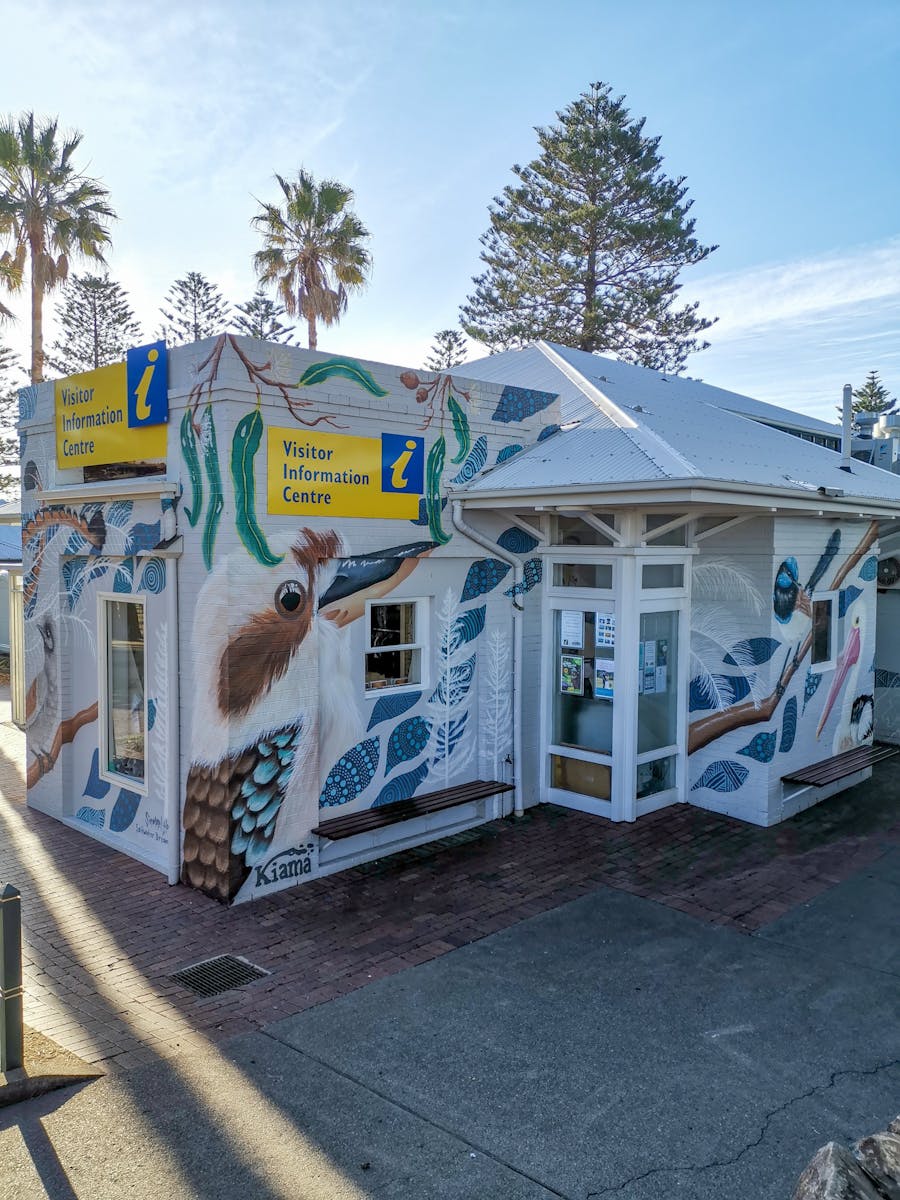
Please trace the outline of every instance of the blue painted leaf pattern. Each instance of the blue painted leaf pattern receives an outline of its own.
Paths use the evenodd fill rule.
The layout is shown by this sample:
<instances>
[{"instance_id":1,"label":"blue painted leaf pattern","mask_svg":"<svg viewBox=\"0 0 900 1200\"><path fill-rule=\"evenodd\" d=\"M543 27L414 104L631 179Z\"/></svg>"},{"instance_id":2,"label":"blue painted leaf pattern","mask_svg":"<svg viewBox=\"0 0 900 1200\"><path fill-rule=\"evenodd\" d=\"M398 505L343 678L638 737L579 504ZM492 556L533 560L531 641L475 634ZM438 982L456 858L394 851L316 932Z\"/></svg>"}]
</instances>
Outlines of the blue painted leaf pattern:
<instances>
[{"instance_id":1,"label":"blue painted leaf pattern","mask_svg":"<svg viewBox=\"0 0 900 1200\"><path fill-rule=\"evenodd\" d=\"M507 385L503 390L496 409L492 416L492 420L503 423L520 422L549 407L557 398L557 394Z\"/></svg>"},{"instance_id":2,"label":"blue painted leaf pattern","mask_svg":"<svg viewBox=\"0 0 900 1200\"><path fill-rule=\"evenodd\" d=\"M129 558L120 562L116 569L113 584L113 591L117 593L131 593L133 582L134 566L133 559Z\"/></svg>"},{"instance_id":3,"label":"blue painted leaf pattern","mask_svg":"<svg viewBox=\"0 0 900 1200\"><path fill-rule=\"evenodd\" d=\"M542 563L540 559L533 558L526 561L523 568L523 579L504 591L505 596L512 598L518 595L524 595L542 581Z\"/></svg>"},{"instance_id":4,"label":"blue painted leaf pattern","mask_svg":"<svg viewBox=\"0 0 900 1200\"><path fill-rule=\"evenodd\" d=\"M451 480L455 484L463 484L471 480L484 466L487 460L487 438L482 435L476 441L469 455L458 474Z\"/></svg>"},{"instance_id":5,"label":"blue painted leaf pattern","mask_svg":"<svg viewBox=\"0 0 900 1200\"><path fill-rule=\"evenodd\" d=\"M436 737L433 760L435 764L439 763L451 754L465 732L469 713L467 709L460 717L450 722L449 726L441 726Z\"/></svg>"},{"instance_id":6,"label":"blue painted leaf pattern","mask_svg":"<svg viewBox=\"0 0 900 1200\"><path fill-rule=\"evenodd\" d=\"M714 675L713 679L716 687L721 694L724 708L736 703L746 698L750 693L751 688L750 683L744 676ZM691 680L689 688L689 712L710 710L715 706L714 701L704 690L701 678L697 677Z\"/></svg>"},{"instance_id":7,"label":"blue painted leaf pattern","mask_svg":"<svg viewBox=\"0 0 900 1200\"><path fill-rule=\"evenodd\" d=\"M376 773L380 749L380 740L377 736L361 742L346 752L331 769L327 777L320 796L320 807L329 807L347 803L355 799L368 785Z\"/></svg>"},{"instance_id":8,"label":"blue painted leaf pattern","mask_svg":"<svg viewBox=\"0 0 900 1200\"><path fill-rule=\"evenodd\" d=\"M486 607L483 605L477 608L470 609L457 618L452 632L450 641L451 653L461 645L475 640L481 633L485 625Z\"/></svg>"},{"instance_id":9,"label":"blue painted leaf pattern","mask_svg":"<svg viewBox=\"0 0 900 1200\"><path fill-rule=\"evenodd\" d=\"M475 674L476 655L473 654L470 658L459 664L450 668L449 688L455 699L462 699L468 692ZM445 687L445 681L443 677L429 699L429 703L446 704Z\"/></svg>"},{"instance_id":10,"label":"blue painted leaf pattern","mask_svg":"<svg viewBox=\"0 0 900 1200\"><path fill-rule=\"evenodd\" d=\"M839 617L843 618L852 603L863 594L863 590L852 585L839 591Z\"/></svg>"},{"instance_id":11,"label":"blue painted leaf pattern","mask_svg":"<svg viewBox=\"0 0 900 1200\"><path fill-rule=\"evenodd\" d=\"M728 665L737 666L738 662L735 656L739 656L742 660L751 659L755 665L760 665L769 661L782 644L778 640L766 637L758 637L744 640L738 643L732 648L732 652L726 655L723 661Z\"/></svg>"},{"instance_id":12,"label":"blue painted leaf pattern","mask_svg":"<svg viewBox=\"0 0 900 1200\"><path fill-rule=\"evenodd\" d=\"M491 591L501 582L511 569L509 564L494 558L488 558L474 561L468 572L460 598L464 602Z\"/></svg>"},{"instance_id":13,"label":"blue painted leaf pattern","mask_svg":"<svg viewBox=\"0 0 900 1200\"><path fill-rule=\"evenodd\" d=\"M419 512L417 518L411 519L410 523L417 526L429 526L429 519L427 509L427 501L423 496L419 502ZM445 496L441 501L441 510L442 512L448 502Z\"/></svg>"},{"instance_id":14,"label":"blue painted leaf pattern","mask_svg":"<svg viewBox=\"0 0 900 1200\"><path fill-rule=\"evenodd\" d=\"M38 389L37 385L30 385L20 389L18 394L19 402L19 417L20 421L24 421L32 419L36 412L37 399Z\"/></svg>"},{"instance_id":15,"label":"blue painted leaf pattern","mask_svg":"<svg viewBox=\"0 0 900 1200\"><path fill-rule=\"evenodd\" d=\"M148 700L148 726L147 724L148 731L153 729L156 720L157 712L157 704L156 700L152 698Z\"/></svg>"},{"instance_id":16,"label":"blue painted leaf pattern","mask_svg":"<svg viewBox=\"0 0 900 1200\"><path fill-rule=\"evenodd\" d=\"M76 813L76 819L96 828L103 828L105 824L105 809L93 808L89 806L81 806Z\"/></svg>"},{"instance_id":17,"label":"blue painted leaf pattern","mask_svg":"<svg viewBox=\"0 0 900 1200\"><path fill-rule=\"evenodd\" d=\"M155 557L146 561L140 581L140 590L149 592L153 594L159 594L165 589L166 581L166 565L163 559Z\"/></svg>"},{"instance_id":18,"label":"blue painted leaf pattern","mask_svg":"<svg viewBox=\"0 0 900 1200\"><path fill-rule=\"evenodd\" d=\"M560 425L556 424L551 424L542 430L537 439L539 443L544 441L555 434L560 431Z\"/></svg>"},{"instance_id":19,"label":"blue painted leaf pattern","mask_svg":"<svg viewBox=\"0 0 900 1200\"><path fill-rule=\"evenodd\" d=\"M763 732L756 734L748 744L736 752L739 754L744 755L762 763L771 762L775 754L777 734L773 732Z\"/></svg>"},{"instance_id":20,"label":"blue painted leaf pattern","mask_svg":"<svg viewBox=\"0 0 900 1200\"><path fill-rule=\"evenodd\" d=\"M388 741L385 777L400 763L412 760L420 755L427 745L430 729L429 723L420 716L412 716L396 726L389 735Z\"/></svg>"},{"instance_id":21,"label":"blue painted leaf pattern","mask_svg":"<svg viewBox=\"0 0 900 1200\"><path fill-rule=\"evenodd\" d=\"M501 533L497 540L499 546L511 553L522 554L531 552L539 543L537 538L517 527L509 527Z\"/></svg>"},{"instance_id":22,"label":"blue painted leaf pattern","mask_svg":"<svg viewBox=\"0 0 900 1200\"><path fill-rule=\"evenodd\" d=\"M109 821L109 828L111 832L122 832L128 829L135 819L141 799L141 795L123 788L120 792L112 810Z\"/></svg>"},{"instance_id":23,"label":"blue painted leaf pattern","mask_svg":"<svg viewBox=\"0 0 900 1200\"><path fill-rule=\"evenodd\" d=\"M749 774L749 768L739 763L728 760L718 760L708 765L699 778L691 787L691 791L705 788L722 793L729 793L741 789Z\"/></svg>"},{"instance_id":24,"label":"blue painted leaf pattern","mask_svg":"<svg viewBox=\"0 0 900 1200\"><path fill-rule=\"evenodd\" d=\"M508 460L520 452L524 447L519 444L503 446L498 453L496 459L496 466Z\"/></svg>"},{"instance_id":25,"label":"blue painted leaf pattern","mask_svg":"<svg viewBox=\"0 0 900 1200\"><path fill-rule=\"evenodd\" d=\"M372 805L373 808L406 800L411 798L420 784L428 774L429 767L427 760L411 771L398 776L386 784L382 789Z\"/></svg>"},{"instance_id":26,"label":"blue painted leaf pattern","mask_svg":"<svg viewBox=\"0 0 900 1200\"><path fill-rule=\"evenodd\" d=\"M806 586L806 591L811 594L815 589L839 550L841 542L841 533L840 529L835 529L830 536L823 553L820 557Z\"/></svg>"},{"instance_id":27,"label":"blue painted leaf pattern","mask_svg":"<svg viewBox=\"0 0 900 1200\"><path fill-rule=\"evenodd\" d=\"M100 778L99 773L99 750L95 748L93 752L88 778L82 793L84 797L89 797L95 799L103 799L109 791L111 786L109 782Z\"/></svg>"},{"instance_id":28,"label":"blue painted leaf pattern","mask_svg":"<svg viewBox=\"0 0 900 1200\"><path fill-rule=\"evenodd\" d=\"M822 678L822 674L817 672L815 673L808 669L806 676L804 688L804 700L803 707L804 711L808 703L815 694L821 684Z\"/></svg>"},{"instance_id":29,"label":"blue painted leaf pattern","mask_svg":"<svg viewBox=\"0 0 900 1200\"><path fill-rule=\"evenodd\" d=\"M393 719L400 716L418 703L422 695L421 691L380 696L374 706L367 728L369 732L377 725L388 719Z\"/></svg>"},{"instance_id":30,"label":"blue painted leaf pattern","mask_svg":"<svg viewBox=\"0 0 900 1200\"><path fill-rule=\"evenodd\" d=\"M123 528L128 522L131 516L133 509L133 501L129 500L120 500L112 503L107 507L105 514L105 518L107 525Z\"/></svg>"},{"instance_id":31,"label":"blue painted leaf pattern","mask_svg":"<svg viewBox=\"0 0 900 1200\"><path fill-rule=\"evenodd\" d=\"M795 739L798 720L798 707L797 698L792 696L788 700L785 705L779 753L787 753L792 749Z\"/></svg>"},{"instance_id":32,"label":"blue painted leaf pattern","mask_svg":"<svg viewBox=\"0 0 900 1200\"><path fill-rule=\"evenodd\" d=\"M859 572L859 577L866 582L870 582L876 579L877 575L878 561L876 556L869 556L862 565Z\"/></svg>"},{"instance_id":33,"label":"blue painted leaf pattern","mask_svg":"<svg viewBox=\"0 0 900 1200\"><path fill-rule=\"evenodd\" d=\"M148 551L154 549L158 546L161 537L160 522L151 523L136 523L129 531L126 539L125 554L132 555L142 551Z\"/></svg>"}]
</instances>

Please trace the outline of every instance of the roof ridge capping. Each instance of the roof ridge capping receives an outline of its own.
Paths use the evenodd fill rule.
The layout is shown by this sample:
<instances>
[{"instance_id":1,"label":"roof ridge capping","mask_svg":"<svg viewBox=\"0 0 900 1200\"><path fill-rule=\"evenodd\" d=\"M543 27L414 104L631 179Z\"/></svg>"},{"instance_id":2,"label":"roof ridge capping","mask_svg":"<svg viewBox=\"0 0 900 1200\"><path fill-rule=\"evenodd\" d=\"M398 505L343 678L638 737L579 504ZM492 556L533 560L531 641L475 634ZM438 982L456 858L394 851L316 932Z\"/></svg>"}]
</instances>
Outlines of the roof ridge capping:
<instances>
[{"instance_id":1,"label":"roof ridge capping","mask_svg":"<svg viewBox=\"0 0 900 1200\"><path fill-rule=\"evenodd\" d=\"M693 479L703 474L697 467L659 434L641 423L629 414L583 374L551 345L542 339L537 344L542 354L619 428L628 435L637 448L658 468L667 476L673 477L672 463L685 472L684 477ZM657 456L661 449L662 457L670 459L668 465Z\"/></svg>"}]
</instances>

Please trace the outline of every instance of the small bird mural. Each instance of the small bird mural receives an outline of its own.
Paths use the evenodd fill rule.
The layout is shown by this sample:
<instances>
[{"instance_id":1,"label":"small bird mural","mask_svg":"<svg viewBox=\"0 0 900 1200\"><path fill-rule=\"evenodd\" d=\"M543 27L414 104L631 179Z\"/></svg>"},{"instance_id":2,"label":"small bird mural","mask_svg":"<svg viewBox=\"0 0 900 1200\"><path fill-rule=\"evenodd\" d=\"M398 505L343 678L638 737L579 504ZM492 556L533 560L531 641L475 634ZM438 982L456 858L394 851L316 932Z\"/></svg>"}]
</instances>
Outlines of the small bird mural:
<instances>
[{"instance_id":1,"label":"small bird mural","mask_svg":"<svg viewBox=\"0 0 900 1200\"><path fill-rule=\"evenodd\" d=\"M807 617L811 616L811 597L840 549L841 539L841 531L834 529L805 586L800 584L799 566L796 557L790 556L781 562L776 573L773 591L773 606L774 614L779 623L786 625L797 611Z\"/></svg>"},{"instance_id":2,"label":"small bird mural","mask_svg":"<svg viewBox=\"0 0 900 1200\"><path fill-rule=\"evenodd\" d=\"M347 627L365 612L366 600L382 598L408 576L436 543L422 542L391 548L372 555L348 557L339 534L302 529L295 534L270 537L271 549L283 559L274 566L260 564L239 553L222 558L207 578L198 596L193 631L197 672L191 760L185 794L182 881L224 902L232 901L253 869L266 859L277 831L280 840L305 837L316 817L322 772L362 737L363 725L353 686Z\"/></svg>"}]
</instances>

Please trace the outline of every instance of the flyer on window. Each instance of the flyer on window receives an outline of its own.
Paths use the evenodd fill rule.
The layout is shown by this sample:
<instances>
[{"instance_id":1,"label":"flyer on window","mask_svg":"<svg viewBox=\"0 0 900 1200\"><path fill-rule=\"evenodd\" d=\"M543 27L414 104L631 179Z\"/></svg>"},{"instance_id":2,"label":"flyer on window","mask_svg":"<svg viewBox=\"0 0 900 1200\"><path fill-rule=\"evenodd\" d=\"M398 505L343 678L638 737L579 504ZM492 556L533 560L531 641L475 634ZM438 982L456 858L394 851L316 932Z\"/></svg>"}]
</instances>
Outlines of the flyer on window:
<instances>
[{"instance_id":1,"label":"flyer on window","mask_svg":"<svg viewBox=\"0 0 900 1200\"><path fill-rule=\"evenodd\" d=\"M667 689L668 657L668 639L658 639L656 643L656 657L655 690L658 693L665 693Z\"/></svg>"},{"instance_id":2,"label":"flyer on window","mask_svg":"<svg viewBox=\"0 0 900 1200\"><path fill-rule=\"evenodd\" d=\"M611 667L601 666L599 660L595 672L595 695L596 699L612 700L614 693L614 672Z\"/></svg>"},{"instance_id":3,"label":"flyer on window","mask_svg":"<svg viewBox=\"0 0 900 1200\"><path fill-rule=\"evenodd\" d=\"M563 694L576 695L583 695L583 656L565 655L561 655L560 681L560 690Z\"/></svg>"},{"instance_id":4,"label":"flyer on window","mask_svg":"<svg viewBox=\"0 0 900 1200\"><path fill-rule=\"evenodd\" d=\"M653 638L640 643L641 649L641 683L640 690L644 694L656 694L656 642Z\"/></svg>"},{"instance_id":5,"label":"flyer on window","mask_svg":"<svg viewBox=\"0 0 900 1200\"><path fill-rule=\"evenodd\" d=\"M581 649L584 644L583 636L584 620L584 613L579 610L562 610L560 624L560 640L562 649Z\"/></svg>"},{"instance_id":6,"label":"flyer on window","mask_svg":"<svg viewBox=\"0 0 900 1200\"><path fill-rule=\"evenodd\" d=\"M595 643L597 647L615 647L615 629L616 621L615 614L609 613L595 612Z\"/></svg>"}]
</instances>

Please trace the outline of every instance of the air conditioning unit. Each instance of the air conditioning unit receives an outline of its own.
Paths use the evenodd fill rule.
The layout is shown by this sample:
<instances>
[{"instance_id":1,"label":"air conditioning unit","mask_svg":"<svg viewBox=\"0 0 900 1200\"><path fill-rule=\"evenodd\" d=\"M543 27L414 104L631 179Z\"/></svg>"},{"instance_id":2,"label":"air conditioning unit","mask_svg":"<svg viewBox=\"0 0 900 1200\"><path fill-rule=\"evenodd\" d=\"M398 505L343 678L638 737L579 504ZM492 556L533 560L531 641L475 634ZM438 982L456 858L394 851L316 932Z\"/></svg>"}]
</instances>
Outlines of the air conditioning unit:
<instances>
[{"instance_id":1,"label":"air conditioning unit","mask_svg":"<svg viewBox=\"0 0 900 1200\"><path fill-rule=\"evenodd\" d=\"M879 589L889 589L897 587L900 582L900 560L894 556L879 560L877 574L877 585Z\"/></svg>"}]
</instances>

